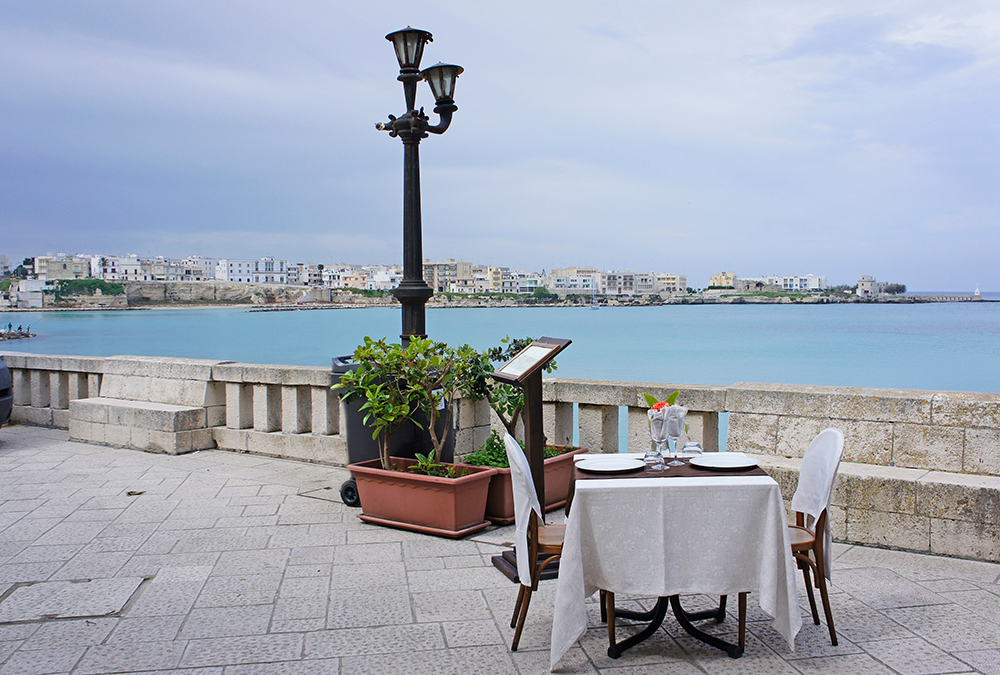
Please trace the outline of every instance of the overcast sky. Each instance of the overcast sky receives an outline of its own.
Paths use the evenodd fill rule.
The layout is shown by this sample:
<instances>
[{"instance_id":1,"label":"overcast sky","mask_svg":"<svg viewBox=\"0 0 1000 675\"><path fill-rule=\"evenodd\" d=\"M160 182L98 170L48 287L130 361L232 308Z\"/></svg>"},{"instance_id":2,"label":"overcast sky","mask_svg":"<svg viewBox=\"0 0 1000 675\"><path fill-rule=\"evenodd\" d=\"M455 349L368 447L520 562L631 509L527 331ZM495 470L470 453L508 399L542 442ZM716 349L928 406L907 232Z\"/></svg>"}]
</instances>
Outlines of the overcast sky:
<instances>
[{"instance_id":1,"label":"overcast sky","mask_svg":"<svg viewBox=\"0 0 1000 675\"><path fill-rule=\"evenodd\" d=\"M424 258L451 258L537 271L573 265L686 274L691 286L706 286L711 273L827 275L829 283L854 283L864 273L917 290L1000 290L1000 5L995 1L632 1L383 2L223 0L6 0L0 16L0 252L13 260L49 252L252 258L270 255L296 262L401 263L402 145L373 124L406 111L393 50L383 35L409 25L433 32L422 66L442 61L463 65L452 127L421 143ZM434 108L429 89L421 82L417 105Z\"/></svg>"}]
</instances>

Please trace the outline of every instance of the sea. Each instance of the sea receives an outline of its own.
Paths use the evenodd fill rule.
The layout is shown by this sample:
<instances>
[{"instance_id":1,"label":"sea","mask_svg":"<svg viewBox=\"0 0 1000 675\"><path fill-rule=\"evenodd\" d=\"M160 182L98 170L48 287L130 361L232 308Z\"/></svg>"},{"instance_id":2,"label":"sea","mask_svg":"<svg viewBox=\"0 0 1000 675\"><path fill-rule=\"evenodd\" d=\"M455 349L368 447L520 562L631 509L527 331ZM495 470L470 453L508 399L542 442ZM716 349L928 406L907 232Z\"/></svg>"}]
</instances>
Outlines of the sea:
<instances>
[{"instance_id":1,"label":"sea","mask_svg":"<svg viewBox=\"0 0 1000 675\"><path fill-rule=\"evenodd\" d=\"M556 377L649 383L724 385L745 382L894 388L947 391L1000 392L1000 294L984 293L984 302L822 304L669 305L650 307L600 307L428 308L426 314L427 331L431 339L483 349L500 344L504 336L569 338L573 343L558 356ZM348 355L367 337L398 339L402 320L399 308L372 308L250 312L246 307L149 309L124 311L1 312L0 325L29 326L38 337L0 342L0 351L89 356L142 355L224 360L260 364L330 366L333 357Z\"/></svg>"}]
</instances>

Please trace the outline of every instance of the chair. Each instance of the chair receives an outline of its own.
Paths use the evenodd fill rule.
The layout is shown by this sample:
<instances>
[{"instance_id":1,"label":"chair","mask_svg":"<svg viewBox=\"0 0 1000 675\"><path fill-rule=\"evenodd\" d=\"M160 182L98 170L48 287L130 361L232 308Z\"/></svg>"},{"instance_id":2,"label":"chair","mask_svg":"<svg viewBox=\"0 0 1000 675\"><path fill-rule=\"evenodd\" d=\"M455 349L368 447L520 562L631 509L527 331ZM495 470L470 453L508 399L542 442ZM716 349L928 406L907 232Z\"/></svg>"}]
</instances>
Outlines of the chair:
<instances>
[{"instance_id":1,"label":"chair","mask_svg":"<svg viewBox=\"0 0 1000 675\"><path fill-rule=\"evenodd\" d=\"M505 437L505 448L510 465L515 509L515 548L520 586L510 626L515 629L511 650L517 651L532 593L537 589L542 571L561 557L566 525L559 524L545 525L542 519L543 513L535 490L527 460L517 441L507 433Z\"/></svg>"},{"instance_id":2,"label":"chair","mask_svg":"<svg viewBox=\"0 0 1000 675\"><path fill-rule=\"evenodd\" d=\"M828 516L828 510L831 502L833 485L843 453L844 435L839 429L829 428L820 432L809 445L802 460L797 489L791 501L791 509L795 513L796 525L789 525L789 535L793 556L803 573L814 624L819 625L820 621L810 579L810 569L819 588L832 644L838 645L827 589L827 582L831 574L831 554L832 538Z\"/></svg>"}]
</instances>

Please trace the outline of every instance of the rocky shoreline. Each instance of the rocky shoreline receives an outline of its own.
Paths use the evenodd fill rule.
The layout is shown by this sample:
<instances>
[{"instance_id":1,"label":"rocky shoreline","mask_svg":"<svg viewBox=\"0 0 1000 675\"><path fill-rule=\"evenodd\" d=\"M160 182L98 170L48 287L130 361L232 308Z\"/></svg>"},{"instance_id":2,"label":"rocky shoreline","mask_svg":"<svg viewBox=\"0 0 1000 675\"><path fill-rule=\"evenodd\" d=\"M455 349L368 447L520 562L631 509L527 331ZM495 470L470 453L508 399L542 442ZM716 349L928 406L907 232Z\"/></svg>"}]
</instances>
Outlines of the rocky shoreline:
<instances>
[{"instance_id":1,"label":"rocky shoreline","mask_svg":"<svg viewBox=\"0 0 1000 675\"><path fill-rule=\"evenodd\" d=\"M123 294L72 295L56 301L55 296L45 295L42 308L26 309L12 308L8 311L81 311L136 310L156 308L243 307L253 311L281 311L400 306L390 294L318 287L222 282L125 282ZM661 294L641 296L598 296L592 300L595 307L642 307L666 305L740 304L832 304L865 303L916 304L946 301L932 296L887 296L871 299L848 295L769 294L743 295L721 292L708 292L691 294ZM492 308L517 307L591 307L592 297L579 295L559 300L540 299L533 296L436 294L427 303L428 307Z\"/></svg>"}]
</instances>

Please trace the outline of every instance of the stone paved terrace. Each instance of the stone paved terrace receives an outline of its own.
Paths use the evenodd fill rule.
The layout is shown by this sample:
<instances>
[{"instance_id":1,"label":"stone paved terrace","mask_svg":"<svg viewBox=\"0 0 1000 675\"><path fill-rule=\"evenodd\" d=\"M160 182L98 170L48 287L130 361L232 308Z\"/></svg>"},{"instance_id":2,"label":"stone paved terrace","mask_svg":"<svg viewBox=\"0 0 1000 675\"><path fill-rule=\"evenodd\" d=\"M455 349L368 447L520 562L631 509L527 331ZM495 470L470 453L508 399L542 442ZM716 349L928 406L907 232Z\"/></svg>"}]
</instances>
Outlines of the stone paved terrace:
<instances>
[{"instance_id":1,"label":"stone paved terrace","mask_svg":"<svg viewBox=\"0 0 1000 675\"><path fill-rule=\"evenodd\" d=\"M183 673L203 675L266 673L422 673L449 674L546 673L554 582L545 582L533 601L519 653L507 650L512 632L507 626L517 589L489 563L512 537L512 528L497 528L458 542L365 525L334 498L345 471L317 465L209 450L178 457L70 442L66 431L16 425L0 430L0 674ZM806 621L792 654L751 601L747 655L735 661L684 636L670 619L656 637L612 662L606 655L606 633L592 605L592 629L561 663L559 672L623 674L901 673L906 675L973 672L1000 675L1000 565L869 548L838 545L835 551L833 609L842 642L831 648L825 628ZM735 623L729 619L714 630L731 634ZM687 598L691 606L708 603L708 598Z\"/></svg>"}]
</instances>

